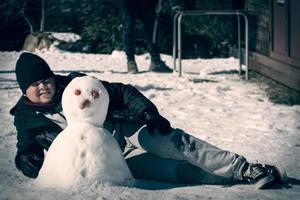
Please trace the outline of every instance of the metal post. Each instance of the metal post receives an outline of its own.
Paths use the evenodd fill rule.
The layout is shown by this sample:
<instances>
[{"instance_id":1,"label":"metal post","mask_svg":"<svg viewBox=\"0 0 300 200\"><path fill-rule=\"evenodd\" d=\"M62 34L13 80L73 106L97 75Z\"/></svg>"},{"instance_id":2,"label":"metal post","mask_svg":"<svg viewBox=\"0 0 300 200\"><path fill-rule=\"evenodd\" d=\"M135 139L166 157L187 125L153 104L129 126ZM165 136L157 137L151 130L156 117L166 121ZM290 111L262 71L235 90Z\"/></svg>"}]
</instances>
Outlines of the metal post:
<instances>
[{"instance_id":1,"label":"metal post","mask_svg":"<svg viewBox=\"0 0 300 200\"><path fill-rule=\"evenodd\" d=\"M182 45L181 36L182 32L181 27L182 15L182 11L179 15L178 20L178 52L179 68L179 75L181 78L182 74L182 68L181 57L181 53L182 49L181 51Z\"/></svg>"},{"instance_id":2,"label":"metal post","mask_svg":"<svg viewBox=\"0 0 300 200\"><path fill-rule=\"evenodd\" d=\"M218 10L212 11L198 10L195 10L191 11L181 11L177 13L179 15L174 17L173 35L173 50L174 68L176 68L177 61L176 56L176 47L178 47L177 49L178 63L179 72L179 76L182 76L182 65L181 61L182 45L182 34L181 25L183 16L191 16L212 15L237 15L238 17L238 32L239 64L239 71L241 74L242 68L242 58L241 37L241 33L240 16L243 16L245 20L245 67L246 65L245 79L248 80L248 63L249 39L248 28L249 30L248 20L247 16L243 12L234 10ZM176 39L176 31L177 33L177 42L174 38Z\"/></svg>"},{"instance_id":3,"label":"metal post","mask_svg":"<svg viewBox=\"0 0 300 200\"><path fill-rule=\"evenodd\" d=\"M240 17L241 16L237 15L238 25L238 50L239 66L239 73L241 76L242 72L242 54L241 50L242 52L241 45L241 30L240 21Z\"/></svg>"},{"instance_id":4,"label":"metal post","mask_svg":"<svg viewBox=\"0 0 300 200\"><path fill-rule=\"evenodd\" d=\"M177 21L179 14L178 12L177 12L174 17L173 20L173 70L176 71L176 67L177 57L178 53L176 56L177 46Z\"/></svg>"},{"instance_id":5,"label":"metal post","mask_svg":"<svg viewBox=\"0 0 300 200\"><path fill-rule=\"evenodd\" d=\"M248 27L248 19L246 15L243 15L245 20L245 64L246 68L245 73L245 79L248 80L248 56L249 56L248 54L249 48Z\"/></svg>"}]
</instances>

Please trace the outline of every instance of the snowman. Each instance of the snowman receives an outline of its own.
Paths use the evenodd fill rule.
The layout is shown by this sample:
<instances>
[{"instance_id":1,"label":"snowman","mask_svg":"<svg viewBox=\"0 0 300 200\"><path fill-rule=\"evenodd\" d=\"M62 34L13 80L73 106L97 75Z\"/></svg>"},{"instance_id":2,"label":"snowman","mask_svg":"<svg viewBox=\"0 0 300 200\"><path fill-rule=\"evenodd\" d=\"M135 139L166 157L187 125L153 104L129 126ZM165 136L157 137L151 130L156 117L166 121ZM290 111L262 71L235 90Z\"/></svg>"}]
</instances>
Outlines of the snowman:
<instances>
[{"instance_id":1,"label":"snowman","mask_svg":"<svg viewBox=\"0 0 300 200\"><path fill-rule=\"evenodd\" d=\"M57 187L62 188L86 186L96 184L111 184L122 185L132 183L133 179L132 175L125 161L120 148L118 144L114 138L103 126L107 113L109 101L109 96L107 91L101 82L95 78L90 76L74 78L65 89L62 98L62 103L63 111L67 121L67 127L57 137L53 142L48 151L38 177L35 182L39 185L45 187Z\"/></svg>"}]
</instances>

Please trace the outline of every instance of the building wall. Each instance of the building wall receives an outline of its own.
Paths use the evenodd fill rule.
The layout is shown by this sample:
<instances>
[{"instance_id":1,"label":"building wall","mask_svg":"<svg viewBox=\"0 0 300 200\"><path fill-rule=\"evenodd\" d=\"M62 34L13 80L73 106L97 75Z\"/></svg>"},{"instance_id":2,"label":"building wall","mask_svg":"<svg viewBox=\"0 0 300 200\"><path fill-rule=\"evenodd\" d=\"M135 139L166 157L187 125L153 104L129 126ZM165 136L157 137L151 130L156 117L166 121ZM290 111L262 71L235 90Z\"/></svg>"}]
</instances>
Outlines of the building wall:
<instances>
[{"instance_id":1,"label":"building wall","mask_svg":"<svg viewBox=\"0 0 300 200\"><path fill-rule=\"evenodd\" d=\"M269 56L269 32L270 14L269 1L264 0L266 1L247 0L245 5L246 9L249 14L249 27L250 27L249 31L250 46L250 50L261 54L267 56Z\"/></svg>"},{"instance_id":2,"label":"building wall","mask_svg":"<svg viewBox=\"0 0 300 200\"><path fill-rule=\"evenodd\" d=\"M286 62L276 59L271 56L271 29L271 5L272 1L270 0L259 1L255 0L245 0L245 8L249 14L249 46L250 50L249 59L249 68L259 72L287 86L296 90L300 91L300 66L290 64Z\"/></svg>"}]
</instances>

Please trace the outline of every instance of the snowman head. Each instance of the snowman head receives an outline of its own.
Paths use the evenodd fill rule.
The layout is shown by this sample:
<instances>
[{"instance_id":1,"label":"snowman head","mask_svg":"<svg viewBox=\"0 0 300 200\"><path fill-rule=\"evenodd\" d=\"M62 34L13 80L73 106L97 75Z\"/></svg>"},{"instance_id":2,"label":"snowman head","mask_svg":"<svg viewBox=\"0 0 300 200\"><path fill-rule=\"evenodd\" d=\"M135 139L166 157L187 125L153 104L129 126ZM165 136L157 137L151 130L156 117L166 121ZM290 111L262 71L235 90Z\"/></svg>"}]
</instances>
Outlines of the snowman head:
<instances>
[{"instance_id":1,"label":"snowman head","mask_svg":"<svg viewBox=\"0 0 300 200\"><path fill-rule=\"evenodd\" d=\"M98 126L102 126L105 120L107 113L109 102L109 96L107 91L101 82L97 79L93 77L89 76L85 76L79 77L73 79L68 85L65 89L62 98L62 106L64 114L69 125L72 123L77 123L86 122L93 125Z\"/></svg>"}]
</instances>

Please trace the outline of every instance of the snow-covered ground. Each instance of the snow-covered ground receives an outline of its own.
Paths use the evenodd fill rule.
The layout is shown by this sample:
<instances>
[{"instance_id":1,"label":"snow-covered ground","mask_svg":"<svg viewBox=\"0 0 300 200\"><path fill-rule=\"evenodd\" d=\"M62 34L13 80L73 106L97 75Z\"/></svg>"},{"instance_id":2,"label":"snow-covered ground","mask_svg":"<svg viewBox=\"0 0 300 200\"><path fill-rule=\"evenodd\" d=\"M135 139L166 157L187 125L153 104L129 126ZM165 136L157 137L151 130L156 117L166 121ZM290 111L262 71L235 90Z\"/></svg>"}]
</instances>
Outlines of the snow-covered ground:
<instances>
[{"instance_id":1,"label":"snow-covered ground","mask_svg":"<svg viewBox=\"0 0 300 200\"><path fill-rule=\"evenodd\" d=\"M140 180L138 186L133 188L101 186L97 188L83 188L79 191L60 191L41 189L31 186L30 180L22 175L14 166L14 158L16 151L16 131L13 124L13 118L9 114L9 110L17 101L21 94L17 84L14 72L15 64L20 52L0 52L0 140L0 199L58 199L62 200L77 199L177 199L291 199L300 199L300 106L291 106L275 104L269 101L266 93L253 81L246 81L236 73L238 61L234 58L205 60L201 59L183 60L184 77L178 77L177 73L169 74L162 74L147 72L150 60L148 54L138 56L137 61L141 74L126 74L126 61L124 52L115 51L110 55L69 53L57 51L46 51L37 53L45 59L56 73L66 74L72 71L81 71L106 81L129 83L135 86L156 104L162 114L171 121L173 127L182 128L193 135L225 149L244 155L249 161L272 162L276 161L286 168L289 178L289 184L266 190L256 190L250 185L219 186L213 185L182 186L159 182ZM169 66L173 65L171 56L162 55L163 59Z\"/></svg>"}]
</instances>

